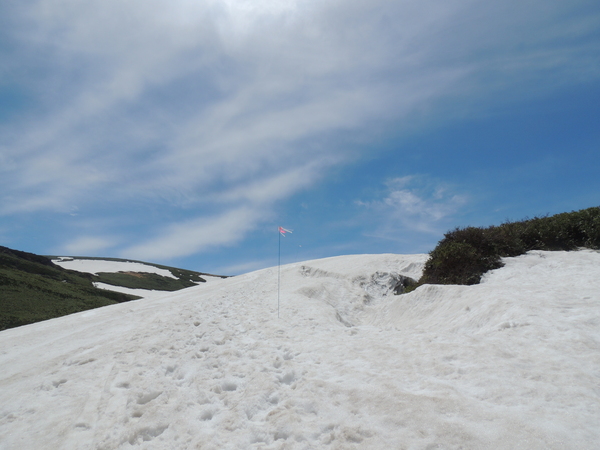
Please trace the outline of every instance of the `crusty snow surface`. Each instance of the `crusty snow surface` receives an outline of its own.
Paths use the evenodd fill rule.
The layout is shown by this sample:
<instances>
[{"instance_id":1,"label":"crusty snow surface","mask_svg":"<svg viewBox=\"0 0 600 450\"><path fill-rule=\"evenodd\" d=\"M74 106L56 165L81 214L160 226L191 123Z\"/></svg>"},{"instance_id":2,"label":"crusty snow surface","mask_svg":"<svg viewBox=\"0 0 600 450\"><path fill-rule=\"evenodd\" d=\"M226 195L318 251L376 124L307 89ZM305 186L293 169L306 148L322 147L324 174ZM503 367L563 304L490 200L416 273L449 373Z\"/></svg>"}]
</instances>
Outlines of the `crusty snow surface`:
<instances>
[{"instance_id":1,"label":"crusty snow surface","mask_svg":"<svg viewBox=\"0 0 600 450\"><path fill-rule=\"evenodd\" d=\"M389 292L391 272L418 278L427 255L365 255L338 257L293 264L281 267L280 311L278 319L278 271L275 267L155 297L107 307L0 332L0 449L559 449L597 449L600 441L600 252L585 250L574 252L535 252L505 260L506 266L487 274L480 286L423 286L410 294L395 296Z\"/></svg>"}]
</instances>

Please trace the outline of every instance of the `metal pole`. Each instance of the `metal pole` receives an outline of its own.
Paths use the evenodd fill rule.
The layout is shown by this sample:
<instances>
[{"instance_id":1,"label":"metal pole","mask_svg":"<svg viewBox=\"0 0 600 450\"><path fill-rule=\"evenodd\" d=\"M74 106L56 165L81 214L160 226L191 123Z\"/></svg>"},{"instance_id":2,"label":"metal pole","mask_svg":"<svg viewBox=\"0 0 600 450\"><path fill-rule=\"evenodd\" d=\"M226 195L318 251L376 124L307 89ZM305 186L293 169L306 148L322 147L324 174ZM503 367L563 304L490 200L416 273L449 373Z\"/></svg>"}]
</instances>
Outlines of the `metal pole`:
<instances>
[{"instance_id":1,"label":"metal pole","mask_svg":"<svg viewBox=\"0 0 600 450\"><path fill-rule=\"evenodd\" d=\"M278 228L279 241L278 248L278 319L280 316L279 312L280 310L280 275L281 255L281 231L280 233Z\"/></svg>"}]
</instances>

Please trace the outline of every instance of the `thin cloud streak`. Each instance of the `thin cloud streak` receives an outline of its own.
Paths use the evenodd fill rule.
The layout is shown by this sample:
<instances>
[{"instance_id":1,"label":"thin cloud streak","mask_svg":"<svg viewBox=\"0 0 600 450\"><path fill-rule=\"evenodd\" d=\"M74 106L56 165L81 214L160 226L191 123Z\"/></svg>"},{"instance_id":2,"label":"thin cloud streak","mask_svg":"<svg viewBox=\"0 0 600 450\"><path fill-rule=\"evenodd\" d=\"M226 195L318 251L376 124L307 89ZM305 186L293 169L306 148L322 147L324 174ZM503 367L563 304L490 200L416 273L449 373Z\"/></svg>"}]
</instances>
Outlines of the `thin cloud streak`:
<instances>
[{"instance_id":1,"label":"thin cloud streak","mask_svg":"<svg viewBox=\"0 0 600 450\"><path fill-rule=\"evenodd\" d=\"M412 231L417 233L438 234L448 219L459 212L468 202L468 197L454 192L449 186L423 176L407 176L389 180L385 183L387 188L383 199L365 201L357 200L356 204L367 209L376 226L368 232L378 236L402 235Z\"/></svg>"},{"instance_id":2,"label":"thin cloud streak","mask_svg":"<svg viewBox=\"0 0 600 450\"><path fill-rule=\"evenodd\" d=\"M254 229L259 221L269 220L268 216L261 215L261 211L253 208L240 207L213 217L203 217L170 225L160 232L159 236L137 245L126 248L121 252L123 257L130 257L143 260L169 259L201 252L210 249L239 242L246 233Z\"/></svg>"}]
</instances>

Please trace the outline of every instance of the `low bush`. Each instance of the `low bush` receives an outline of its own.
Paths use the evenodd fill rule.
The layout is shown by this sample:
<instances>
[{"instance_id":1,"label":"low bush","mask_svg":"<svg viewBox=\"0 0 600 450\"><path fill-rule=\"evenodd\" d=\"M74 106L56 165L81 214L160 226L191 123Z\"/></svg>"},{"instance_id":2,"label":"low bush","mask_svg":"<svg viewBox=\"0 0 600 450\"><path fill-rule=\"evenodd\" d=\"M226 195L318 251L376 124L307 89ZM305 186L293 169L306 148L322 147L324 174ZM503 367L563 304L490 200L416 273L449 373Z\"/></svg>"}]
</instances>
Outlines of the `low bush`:
<instances>
[{"instance_id":1,"label":"low bush","mask_svg":"<svg viewBox=\"0 0 600 450\"><path fill-rule=\"evenodd\" d=\"M508 222L501 225L485 228L469 227L456 229L447 233L430 254L430 259L426 262L423 275L417 284L457 284L470 285L479 283L482 275L488 271L502 266L501 258L520 255L532 250L573 250L581 247L600 249L600 206L569 213L563 213L548 217L538 217L517 222Z\"/></svg>"}]
</instances>

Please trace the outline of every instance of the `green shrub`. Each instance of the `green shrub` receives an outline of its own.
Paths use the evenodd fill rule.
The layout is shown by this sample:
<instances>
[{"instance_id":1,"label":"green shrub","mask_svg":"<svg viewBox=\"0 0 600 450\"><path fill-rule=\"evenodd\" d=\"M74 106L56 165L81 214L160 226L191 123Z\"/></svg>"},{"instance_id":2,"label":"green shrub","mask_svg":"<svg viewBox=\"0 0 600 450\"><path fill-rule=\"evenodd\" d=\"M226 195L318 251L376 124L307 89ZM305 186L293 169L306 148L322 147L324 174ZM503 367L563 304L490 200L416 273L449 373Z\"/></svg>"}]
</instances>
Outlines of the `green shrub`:
<instances>
[{"instance_id":1,"label":"green shrub","mask_svg":"<svg viewBox=\"0 0 600 450\"><path fill-rule=\"evenodd\" d=\"M417 284L460 284L469 285L479 283L482 275L489 270L502 267L501 257L519 256L531 250L572 250L582 247L600 249L600 207L592 207L584 210L547 217L538 217L517 222L508 222L501 225L485 228L469 227L456 229L447 233L430 254L430 259L426 262L423 275Z\"/></svg>"},{"instance_id":2,"label":"green shrub","mask_svg":"<svg viewBox=\"0 0 600 450\"><path fill-rule=\"evenodd\" d=\"M497 250L494 242L484 230L472 227L457 229L445 235L445 239L430 253L430 257L425 266L423 278L420 280L421 284L425 283L434 284L464 284L469 285L478 283L482 274L490 270L501 266L500 260L497 256Z\"/></svg>"}]
</instances>

